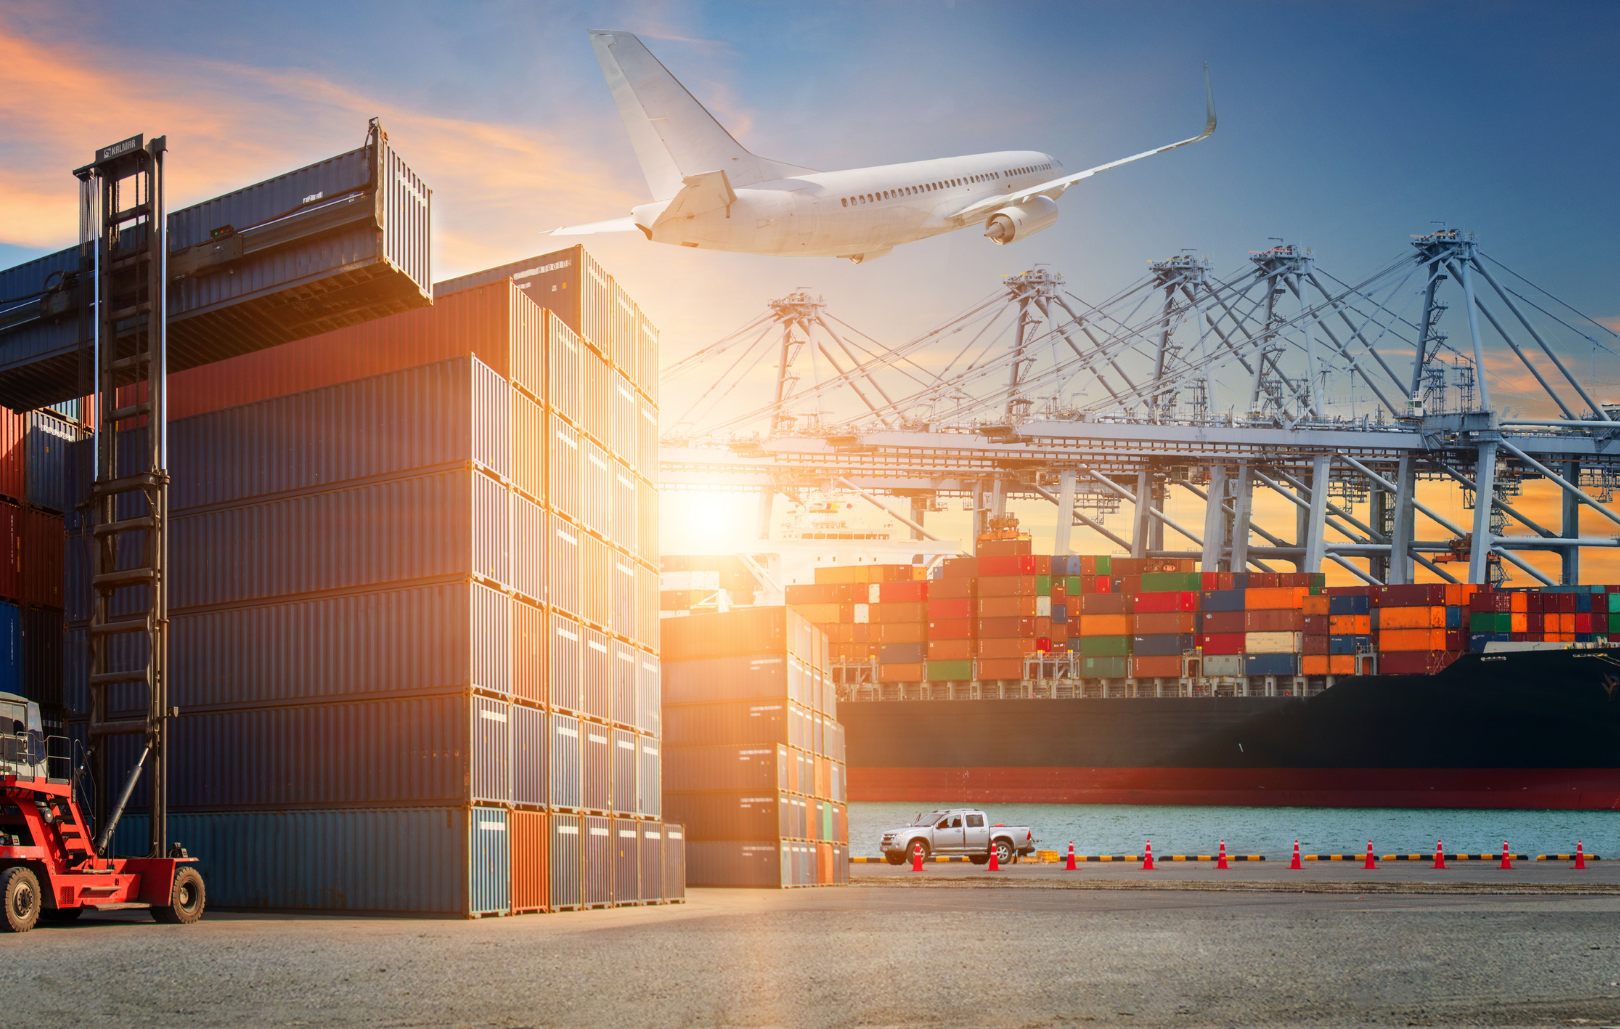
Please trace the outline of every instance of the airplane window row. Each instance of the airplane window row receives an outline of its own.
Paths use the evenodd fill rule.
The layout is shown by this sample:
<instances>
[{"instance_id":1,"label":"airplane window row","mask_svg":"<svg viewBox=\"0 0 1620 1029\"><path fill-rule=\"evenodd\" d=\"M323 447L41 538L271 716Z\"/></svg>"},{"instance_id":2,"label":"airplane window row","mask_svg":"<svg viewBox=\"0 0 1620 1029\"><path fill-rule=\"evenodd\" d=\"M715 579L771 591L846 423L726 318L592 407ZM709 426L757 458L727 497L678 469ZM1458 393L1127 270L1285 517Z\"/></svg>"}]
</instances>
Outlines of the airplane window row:
<instances>
[{"instance_id":1,"label":"airplane window row","mask_svg":"<svg viewBox=\"0 0 1620 1029\"><path fill-rule=\"evenodd\" d=\"M961 185L967 182L980 182L989 180L995 177L991 175L976 175L963 179L954 179L868 194L841 198L841 207L850 207L892 199L901 196L913 195ZM1002 173L1003 175L1024 174L1051 169L1049 164Z\"/></svg>"}]
</instances>

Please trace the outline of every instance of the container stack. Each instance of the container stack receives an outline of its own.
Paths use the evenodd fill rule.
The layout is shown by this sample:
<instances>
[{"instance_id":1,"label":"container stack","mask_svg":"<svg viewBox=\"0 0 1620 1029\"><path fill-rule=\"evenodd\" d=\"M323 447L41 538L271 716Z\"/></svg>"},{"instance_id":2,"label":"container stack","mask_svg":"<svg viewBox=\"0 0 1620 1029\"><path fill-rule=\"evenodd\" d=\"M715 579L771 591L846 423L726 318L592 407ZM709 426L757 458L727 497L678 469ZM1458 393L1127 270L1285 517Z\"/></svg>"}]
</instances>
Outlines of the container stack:
<instances>
[{"instance_id":1,"label":"container stack","mask_svg":"<svg viewBox=\"0 0 1620 1029\"><path fill-rule=\"evenodd\" d=\"M786 607L762 607L664 621L664 815L685 825L689 884L706 886L787 887L840 884L848 882L848 823L843 731L836 719L836 695L826 668L829 645L825 634L798 613Z\"/></svg>"},{"instance_id":2,"label":"container stack","mask_svg":"<svg viewBox=\"0 0 1620 1029\"><path fill-rule=\"evenodd\" d=\"M441 290L434 306L172 376L171 405L192 413L172 423L170 698L182 711L171 732L171 835L200 857L213 902L231 906L392 911L470 916L658 902L683 896L683 833L661 820L656 505L656 336L622 292L577 248ZM86 712L89 527L81 507L72 521L67 574L71 710ZM71 461L75 496L87 496L89 444L79 444ZM113 737L110 767L125 770L135 762L134 737ZM118 841L145 839L144 818L127 814ZM115 716L143 698L114 695Z\"/></svg>"},{"instance_id":3,"label":"container stack","mask_svg":"<svg viewBox=\"0 0 1620 1029\"><path fill-rule=\"evenodd\" d=\"M1371 626L1378 636L1379 671L1384 674L1432 674L1442 669L1468 649L1465 613L1476 587L1451 584L1415 584L1371 588Z\"/></svg>"},{"instance_id":4,"label":"container stack","mask_svg":"<svg viewBox=\"0 0 1620 1029\"><path fill-rule=\"evenodd\" d=\"M929 581L917 578L922 570L908 564L870 564L816 567L813 583L785 586L785 604L827 635L831 659L843 664L869 666L873 682L912 682L926 676Z\"/></svg>"},{"instance_id":5,"label":"container stack","mask_svg":"<svg viewBox=\"0 0 1620 1029\"><path fill-rule=\"evenodd\" d=\"M975 679L975 659L977 655L977 563L975 558L950 558L943 563L942 574L929 582L928 607L928 650L927 679L931 682L968 682Z\"/></svg>"},{"instance_id":6,"label":"container stack","mask_svg":"<svg viewBox=\"0 0 1620 1029\"><path fill-rule=\"evenodd\" d=\"M63 541L66 500L64 468L68 447L84 434L77 420L81 405L76 400L55 408L18 414L0 408L0 543L8 555L0 564L0 692L17 694L39 703L47 731L62 732Z\"/></svg>"},{"instance_id":7,"label":"container stack","mask_svg":"<svg viewBox=\"0 0 1620 1029\"><path fill-rule=\"evenodd\" d=\"M1178 678L1184 674L1183 657L1195 654L1201 579L1197 572L1156 572L1142 575L1142 591L1131 596L1131 675L1137 678Z\"/></svg>"},{"instance_id":8,"label":"container stack","mask_svg":"<svg viewBox=\"0 0 1620 1029\"><path fill-rule=\"evenodd\" d=\"M1329 607L1329 653L1328 674L1336 676L1370 673L1374 644L1371 626L1371 596L1367 589L1361 587L1327 588Z\"/></svg>"}]
</instances>

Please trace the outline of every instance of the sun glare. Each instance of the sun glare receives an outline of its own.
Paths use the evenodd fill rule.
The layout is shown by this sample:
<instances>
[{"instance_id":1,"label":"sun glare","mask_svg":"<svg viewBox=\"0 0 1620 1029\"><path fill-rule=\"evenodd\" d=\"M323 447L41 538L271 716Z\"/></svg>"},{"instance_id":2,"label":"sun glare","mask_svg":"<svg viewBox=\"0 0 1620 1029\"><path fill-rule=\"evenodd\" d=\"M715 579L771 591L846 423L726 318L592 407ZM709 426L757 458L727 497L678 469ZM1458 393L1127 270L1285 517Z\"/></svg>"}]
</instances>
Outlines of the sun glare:
<instances>
[{"instance_id":1,"label":"sun glare","mask_svg":"<svg viewBox=\"0 0 1620 1029\"><path fill-rule=\"evenodd\" d=\"M663 552L677 554L700 554L731 553L746 541L758 538L753 521L759 504L754 496L698 492L665 492L660 499L661 540Z\"/></svg>"}]
</instances>

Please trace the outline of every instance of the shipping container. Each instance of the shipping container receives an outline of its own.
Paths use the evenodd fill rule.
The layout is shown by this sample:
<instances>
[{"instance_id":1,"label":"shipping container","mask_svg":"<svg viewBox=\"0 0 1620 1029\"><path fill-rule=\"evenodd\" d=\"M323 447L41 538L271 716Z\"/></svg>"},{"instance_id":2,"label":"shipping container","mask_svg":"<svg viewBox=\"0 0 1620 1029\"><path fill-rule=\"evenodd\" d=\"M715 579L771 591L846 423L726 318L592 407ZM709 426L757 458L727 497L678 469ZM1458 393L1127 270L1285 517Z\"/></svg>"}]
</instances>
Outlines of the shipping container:
<instances>
[{"instance_id":1,"label":"shipping container","mask_svg":"<svg viewBox=\"0 0 1620 1029\"><path fill-rule=\"evenodd\" d=\"M584 626L581 633L583 644L581 649L582 667L582 694L581 711L589 717L606 722L611 720L612 685L614 665L610 648L611 640L606 634Z\"/></svg>"},{"instance_id":2,"label":"shipping container","mask_svg":"<svg viewBox=\"0 0 1620 1029\"><path fill-rule=\"evenodd\" d=\"M548 804L550 777L549 755L552 733L551 716L543 710L521 705L512 705L509 711L512 727L513 803L528 807L543 807Z\"/></svg>"},{"instance_id":3,"label":"shipping container","mask_svg":"<svg viewBox=\"0 0 1620 1029\"><path fill-rule=\"evenodd\" d=\"M546 499L551 509L575 520L581 519L584 513L581 508L580 492L582 477L582 442L576 429L554 414L551 418L551 434L548 465L550 489Z\"/></svg>"},{"instance_id":4,"label":"shipping container","mask_svg":"<svg viewBox=\"0 0 1620 1029\"><path fill-rule=\"evenodd\" d=\"M661 662L659 657L646 651L638 651L637 726L643 733L656 737L662 736L662 697Z\"/></svg>"},{"instance_id":5,"label":"shipping container","mask_svg":"<svg viewBox=\"0 0 1620 1029\"><path fill-rule=\"evenodd\" d=\"M665 823L663 831L664 853L664 900L681 903L686 900L687 869L686 860L686 826Z\"/></svg>"},{"instance_id":6,"label":"shipping container","mask_svg":"<svg viewBox=\"0 0 1620 1029\"><path fill-rule=\"evenodd\" d=\"M548 617L543 610L519 599L510 599L512 652L510 670L512 699L544 706L548 700L548 676L547 641L550 634L547 621Z\"/></svg>"},{"instance_id":7,"label":"shipping container","mask_svg":"<svg viewBox=\"0 0 1620 1029\"><path fill-rule=\"evenodd\" d=\"M552 631L549 643L550 655L550 678L548 686L548 703L554 708L577 712L582 709L583 701L584 649L583 628L578 622L554 612L550 617Z\"/></svg>"},{"instance_id":8,"label":"shipping container","mask_svg":"<svg viewBox=\"0 0 1620 1029\"><path fill-rule=\"evenodd\" d=\"M547 598L549 521L549 516L538 504L513 491L510 495L512 536L511 557L512 568L511 585L516 593L537 603L544 603Z\"/></svg>"},{"instance_id":9,"label":"shipping container","mask_svg":"<svg viewBox=\"0 0 1620 1029\"><path fill-rule=\"evenodd\" d=\"M584 807L583 794L583 746L579 718L555 713L550 716L551 734L549 761L549 804L553 809L578 810Z\"/></svg>"},{"instance_id":10,"label":"shipping container","mask_svg":"<svg viewBox=\"0 0 1620 1029\"><path fill-rule=\"evenodd\" d=\"M430 193L382 136L363 147L167 215L170 287L167 363L171 373L430 304L429 228ZM80 397L78 318L70 316L37 320L0 335L0 402L16 410L26 410ZM0 273L0 296L22 297L43 289L50 274L80 270L77 246Z\"/></svg>"},{"instance_id":11,"label":"shipping container","mask_svg":"<svg viewBox=\"0 0 1620 1029\"><path fill-rule=\"evenodd\" d=\"M656 821L636 823L639 831L640 860L638 874L640 898L644 903L659 903L670 898L670 889L678 891L676 896L684 897L684 865L680 851L681 834L678 826L668 826Z\"/></svg>"},{"instance_id":12,"label":"shipping container","mask_svg":"<svg viewBox=\"0 0 1620 1029\"><path fill-rule=\"evenodd\" d=\"M569 327L543 300L540 306L548 308L547 331L547 350L548 376L546 397L548 409L560 415L576 426L582 424L583 382L582 366L584 349L575 330Z\"/></svg>"},{"instance_id":13,"label":"shipping container","mask_svg":"<svg viewBox=\"0 0 1620 1029\"><path fill-rule=\"evenodd\" d=\"M59 708L62 702L64 623L61 609L25 607L19 610L19 631L5 649L13 655L9 663L19 664L20 689L12 690L45 707ZM0 626L4 625L6 619L0 619Z\"/></svg>"},{"instance_id":14,"label":"shipping container","mask_svg":"<svg viewBox=\"0 0 1620 1029\"><path fill-rule=\"evenodd\" d=\"M581 456L579 513L581 524L597 536L607 536L611 529L611 506L613 497L612 476L612 462L606 450L588 438L580 441Z\"/></svg>"},{"instance_id":15,"label":"shipping container","mask_svg":"<svg viewBox=\"0 0 1620 1029\"><path fill-rule=\"evenodd\" d=\"M636 638L638 626L636 615L637 601L637 567L633 558L618 549L612 549L609 553L610 597L609 628L614 634L627 638Z\"/></svg>"},{"instance_id":16,"label":"shipping container","mask_svg":"<svg viewBox=\"0 0 1620 1029\"><path fill-rule=\"evenodd\" d=\"M596 350L597 341L586 338L587 345L583 357L583 427L588 435L603 446L607 446L609 441L611 418L611 398L613 383L613 373L609 361Z\"/></svg>"},{"instance_id":17,"label":"shipping container","mask_svg":"<svg viewBox=\"0 0 1620 1029\"><path fill-rule=\"evenodd\" d=\"M606 628L609 624L611 601L612 552L608 544L587 532L581 532L580 538L581 570L581 616L584 621Z\"/></svg>"},{"instance_id":18,"label":"shipping container","mask_svg":"<svg viewBox=\"0 0 1620 1029\"><path fill-rule=\"evenodd\" d=\"M808 817L805 799L786 793L730 793L717 791L698 793L669 793L664 796L664 815L685 825L688 837L697 840L729 839L736 840L801 837L806 835Z\"/></svg>"},{"instance_id":19,"label":"shipping container","mask_svg":"<svg viewBox=\"0 0 1620 1029\"><path fill-rule=\"evenodd\" d=\"M735 745L704 747L667 747L663 754L663 779L665 793L723 791L772 792L793 790L797 787L789 780L789 751L785 744L773 746Z\"/></svg>"},{"instance_id":20,"label":"shipping container","mask_svg":"<svg viewBox=\"0 0 1620 1029\"><path fill-rule=\"evenodd\" d=\"M639 792L638 787L639 753L638 739L633 731L622 729L612 729L610 733L613 748L612 757L611 808L615 814L631 818L639 813Z\"/></svg>"},{"instance_id":21,"label":"shipping container","mask_svg":"<svg viewBox=\"0 0 1620 1029\"><path fill-rule=\"evenodd\" d=\"M633 554L637 549L636 480L634 472L620 460L611 461L609 485L611 496L608 506L608 523L606 527L606 534L611 542L621 549Z\"/></svg>"},{"instance_id":22,"label":"shipping container","mask_svg":"<svg viewBox=\"0 0 1620 1029\"><path fill-rule=\"evenodd\" d=\"M639 728L638 697L638 653L633 646L615 639L611 644L612 658L611 719L614 724L632 729Z\"/></svg>"},{"instance_id":23,"label":"shipping container","mask_svg":"<svg viewBox=\"0 0 1620 1029\"><path fill-rule=\"evenodd\" d=\"M662 766L660 757L661 743L656 737L638 735L637 800L638 812L642 817L659 818L663 813Z\"/></svg>"},{"instance_id":24,"label":"shipping container","mask_svg":"<svg viewBox=\"0 0 1620 1029\"><path fill-rule=\"evenodd\" d=\"M783 860L786 846L776 839L753 841L696 841L689 838L683 839L687 867L686 882L689 886L780 888L791 885L792 876L791 869Z\"/></svg>"},{"instance_id":25,"label":"shipping container","mask_svg":"<svg viewBox=\"0 0 1620 1029\"><path fill-rule=\"evenodd\" d=\"M707 614L668 620L662 626L662 655L668 660L687 660L705 658L756 655L766 653L790 653L804 660L813 660L813 637L805 634L814 627L797 613L782 607L739 608L725 614Z\"/></svg>"},{"instance_id":26,"label":"shipping container","mask_svg":"<svg viewBox=\"0 0 1620 1029\"><path fill-rule=\"evenodd\" d=\"M510 843L506 810L494 807L476 806L471 809L471 830L468 841L467 862L469 886L468 910L471 915L506 914L510 909Z\"/></svg>"},{"instance_id":27,"label":"shipping container","mask_svg":"<svg viewBox=\"0 0 1620 1029\"><path fill-rule=\"evenodd\" d=\"M643 903L641 883L641 826L637 821L617 818L614 822L613 885L612 901L617 906Z\"/></svg>"},{"instance_id":28,"label":"shipping container","mask_svg":"<svg viewBox=\"0 0 1620 1029\"><path fill-rule=\"evenodd\" d=\"M550 853L550 910L576 910L584 904L584 843L582 837L582 819L579 815L553 813L547 818L551 826Z\"/></svg>"},{"instance_id":29,"label":"shipping container","mask_svg":"<svg viewBox=\"0 0 1620 1029\"><path fill-rule=\"evenodd\" d=\"M510 886L511 910L513 914L545 911L549 909L550 872L549 868L550 830L547 813L534 811L515 810L508 813L510 860Z\"/></svg>"},{"instance_id":30,"label":"shipping container","mask_svg":"<svg viewBox=\"0 0 1620 1029\"><path fill-rule=\"evenodd\" d=\"M581 720L579 725L583 770L581 806L587 810L606 813L613 809L612 793L614 770L614 748L612 738L613 730L599 723Z\"/></svg>"},{"instance_id":31,"label":"shipping container","mask_svg":"<svg viewBox=\"0 0 1620 1029\"><path fill-rule=\"evenodd\" d=\"M198 858L197 868L207 884L209 904L221 908L312 910L353 913L377 912L466 917L481 912L482 903L475 904L474 876L498 881L500 872L480 850L478 862L469 861L480 810L466 807L393 807L313 810L291 809L170 814L169 836ZM145 854L149 836L147 814L133 807L118 824L112 849L115 854Z\"/></svg>"},{"instance_id":32,"label":"shipping container","mask_svg":"<svg viewBox=\"0 0 1620 1029\"><path fill-rule=\"evenodd\" d=\"M614 832L614 818L586 815L582 818L583 866L583 904L593 907L607 906L612 903L615 868L614 855L616 843Z\"/></svg>"}]
</instances>

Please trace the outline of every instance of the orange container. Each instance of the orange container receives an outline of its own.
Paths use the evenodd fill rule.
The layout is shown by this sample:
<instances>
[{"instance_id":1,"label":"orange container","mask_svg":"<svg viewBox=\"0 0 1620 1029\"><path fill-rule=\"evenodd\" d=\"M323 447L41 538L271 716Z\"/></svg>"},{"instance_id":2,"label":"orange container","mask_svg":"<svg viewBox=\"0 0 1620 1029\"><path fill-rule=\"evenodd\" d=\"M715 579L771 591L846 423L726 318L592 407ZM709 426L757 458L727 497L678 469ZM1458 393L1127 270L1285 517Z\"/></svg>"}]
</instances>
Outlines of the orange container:
<instances>
[{"instance_id":1,"label":"orange container","mask_svg":"<svg viewBox=\"0 0 1620 1029\"><path fill-rule=\"evenodd\" d=\"M1326 595L1308 595L1303 598L1301 606L1302 613L1307 616L1330 615L1329 602L1330 598Z\"/></svg>"},{"instance_id":2,"label":"orange container","mask_svg":"<svg viewBox=\"0 0 1620 1029\"><path fill-rule=\"evenodd\" d=\"M1086 614L1080 619L1079 636L1122 636L1130 634L1128 616L1123 614L1109 615Z\"/></svg>"},{"instance_id":3,"label":"orange container","mask_svg":"<svg viewBox=\"0 0 1620 1029\"><path fill-rule=\"evenodd\" d=\"M817 868L817 885L833 885L835 881L835 856L834 845L829 842L818 842L816 846Z\"/></svg>"},{"instance_id":4,"label":"orange container","mask_svg":"<svg viewBox=\"0 0 1620 1029\"><path fill-rule=\"evenodd\" d=\"M1037 651L1037 638L1010 638L978 639L977 644L977 656L981 658L998 659L1019 659Z\"/></svg>"},{"instance_id":5,"label":"orange container","mask_svg":"<svg viewBox=\"0 0 1620 1029\"><path fill-rule=\"evenodd\" d=\"M1301 607L1303 597L1309 596L1308 588L1285 587L1281 588L1253 588L1245 590L1245 610L1264 610L1297 609Z\"/></svg>"},{"instance_id":6,"label":"orange container","mask_svg":"<svg viewBox=\"0 0 1620 1029\"><path fill-rule=\"evenodd\" d=\"M1528 632L1528 617L1524 609L1518 606L1522 602L1523 594L1513 594L1515 608L1510 615L1510 632L1517 633L1523 633Z\"/></svg>"},{"instance_id":7,"label":"orange container","mask_svg":"<svg viewBox=\"0 0 1620 1029\"><path fill-rule=\"evenodd\" d=\"M1370 635L1370 615L1329 615L1329 633L1335 635Z\"/></svg>"},{"instance_id":8,"label":"orange container","mask_svg":"<svg viewBox=\"0 0 1620 1029\"><path fill-rule=\"evenodd\" d=\"M1307 654L1302 657L1301 662L1302 674L1309 676L1331 675L1331 657L1327 655L1313 655Z\"/></svg>"},{"instance_id":9,"label":"orange container","mask_svg":"<svg viewBox=\"0 0 1620 1029\"><path fill-rule=\"evenodd\" d=\"M977 590L979 597L997 597L1036 596L1036 577L1032 575L1018 575L1016 576L984 576L979 578Z\"/></svg>"},{"instance_id":10,"label":"orange container","mask_svg":"<svg viewBox=\"0 0 1620 1029\"><path fill-rule=\"evenodd\" d=\"M928 656L931 661L968 660L974 657L975 641L970 639L950 639L938 640L932 639L928 641Z\"/></svg>"},{"instance_id":11,"label":"orange container","mask_svg":"<svg viewBox=\"0 0 1620 1029\"><path fill-rule=\"evenodd\" d=\"M549 665L545 649L549 634L546 624L546 616L543 610L515 597L511 602L512 676L512 687L514 699L540 706L546 704Z\"/></svg>"},{"instance_id":12,"label":"orange container","mask_svg":"<svg viewBox=\"0 0 1620 1029\"><path fill-rule=\"evenodd\" d=\"M890 624L895 623L922 623L927 621L927 602L872 603L869 607L869 620L874 623Z\"/></svg>"},{"instance_id":13,"label":"orange container","mask_svg":"<svg viewBox=\"0 0 1620 1029\"><path fill-rule=\"evenodd\" d=\"M983 596L976 601L979 617L1034 617L1037 613L1037 597L1033 595L1026 596Z\"/></svg>"},{"instance_id":14,"label":"orange container","mask_svg":"<svg viewBox=\"0 0 1620 1029\"><path fill-rule=\"evenodd\" d=\"M898 663L880 664L878 668L878 678L880 682L919 682L927 679L926 663L911 663Z\"/></svg>"},{"instance_id":15,"label":"orange container","mask_svg":"<svg viewBox=\"0 0 1620 1029\"><path fill-rule=\"evenodd\" d=\"M978 664L978 676L980 680L1022 680L1024 671L1023 659L1019 658L1013 659L979 659Z\"/></svg>"},{"instance_id":16,"label":"orange container","mask_svg":"<svg viewBox=\"0 0 1620 1029\"><path fill-rule=\"evenodd\" d=\"M1379 630L1434 628L1446 628L1446 610L1444 606L1431 605L1430 606L1396 607L1384 607L1379 610Z\"/></svg>"},{"instance_id":17,"label":"orange container","mask_svg":"<svg viewBox=\"0 0 1620 1029\"><path fill-rule=\"evenodd\" d=\"M814 762L815 776L813 797L823 799L827 797L829 776L828 758L823 757L815 757Z\"/></svg>"},{"instance_id":18,"label":"orange container","mask_svg":"<svg viewBox=\"0 0 1620 1029\"><path fill-rule=\"evenodd\" d=\"M549 844L550 833L546 814L532 811L514 810L508 812L509 826L508 838L510 870L510 910L514 913L546 911L549 906L549 889L550 877Z\"/></svg>"},{"instance_id":19,"label":"orange container","mask_svg":"<svg viewBox=\"0 0 1620 1029\"><path fill-rule=\"evenodd\" d=\"M792 609L814 625L844 622L852 622L854 618L854 605L850 604L823 603L794 605Z\"/></svg>"},{"instance_id":20,"label":"orange container","mask_svg":"<svg viewBox=\"0 0 1620 1029\"><path fill-rule=\"evenodd\" d=\"M1353 675L1355 671L1355 655L1331 655L1328 659L1329 675Z\"/></svg>"},{"instance_id":21,"label":"orange container","mask_svg":"<svg viewBox=\"0 0 1620 1029\"><path fill-rule=\"evenodd\" d=\"M1510 609L1512 613L1516 614L1528 612L1528 594L1521 592L1510 593ZM1512 631L1526 631L1515 625Z\"/></svg>"},{"instance_id":22,"label":"orange container","mask_svg":"<svg viewBox=\"0 0 1620 1029\"><path fill-rule=\"evenodd\" d=\"M1381 629L1378 635L1378 646L1380 651L1444 651L1446 647L1446 629L1410 628L1408 629Z\"/></svg>"},{"instance_id":23,"label":"orange container","mask_svg":"<svg viewBox=\"0 0 1620 1029\"><path fill-rule=\"evenodd\" d=\"M1177 656L1146 656L1132 658L1132 672L1135 677L1160 678L1178 678L1181 673L1181 658Z\"/></svg>"},{"instance_id":24,"label":"orange container","mask_svg":"<svg viewBox=\"0 0 1620 1029\"><path fill-rule=\"evenodd\" d=\"M1558 615L1559 623L1559 630L1560 634L1567 635L1576 632L1576 628L1575 621L1577 616L1574 613L1562 612ZM1574 642L1573 639L1566 639L1561 642Z\"/></svg>"},{"instance_id":25,"label":"orange container","mask_svg":"<svg viewBox=\"0 0 1620 1029\"><path fill-rule=\"evenodd\" d=\"M877 643L922 643L928 640L927 624L922 622L907 622L905 623L887 623L877 626Z\"/></svg>"}]
</instances>

